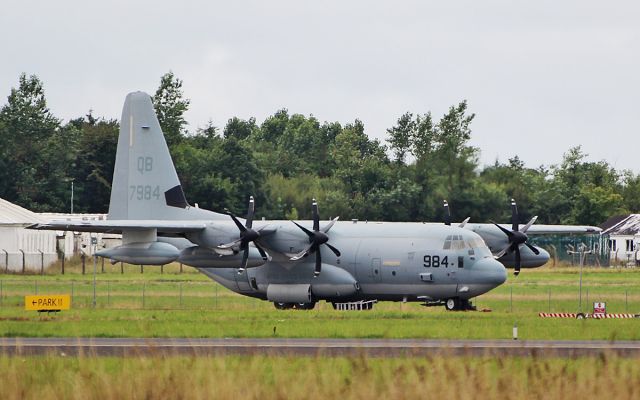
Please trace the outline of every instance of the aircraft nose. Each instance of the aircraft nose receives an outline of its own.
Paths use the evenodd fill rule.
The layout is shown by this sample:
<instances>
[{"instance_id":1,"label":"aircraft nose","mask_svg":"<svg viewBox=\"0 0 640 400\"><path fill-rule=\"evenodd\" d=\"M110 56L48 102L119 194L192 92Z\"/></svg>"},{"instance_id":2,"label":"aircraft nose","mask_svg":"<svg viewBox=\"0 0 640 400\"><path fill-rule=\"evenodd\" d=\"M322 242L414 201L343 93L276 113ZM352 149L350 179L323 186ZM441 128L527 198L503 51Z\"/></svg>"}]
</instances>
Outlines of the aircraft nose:
<instances>
[{"instance_id":1,"label":"aircraft nose","mask_svg":"<svg viewBox=\"0 0 640 400\"><path fill-rule=\"evenodd\" d=\"M482 272L482 278L485 283L492 284L496 287L502 284L506 281L507 277L507 272L503 264L496 260L492 258L485 258L477 262L481 265L477 265Z\"/></svg>"}]
</instances>

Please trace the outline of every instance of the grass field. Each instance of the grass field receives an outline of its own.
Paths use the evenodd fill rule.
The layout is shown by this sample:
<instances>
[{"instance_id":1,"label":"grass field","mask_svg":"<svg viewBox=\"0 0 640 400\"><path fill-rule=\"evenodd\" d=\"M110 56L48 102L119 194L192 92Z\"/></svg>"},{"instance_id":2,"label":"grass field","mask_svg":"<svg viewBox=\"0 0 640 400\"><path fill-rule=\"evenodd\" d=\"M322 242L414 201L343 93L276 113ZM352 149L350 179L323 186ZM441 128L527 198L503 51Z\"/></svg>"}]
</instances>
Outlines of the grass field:
<instances>
[{"instance_id":1,"label":"grass field","mask_svg":"<svg viewBox=\"0 0 640 400\"><path fill-rule=\"evenodd\" d=\"M440 308L426 308L414 303L380 303L370 312L339 312L322 302L314 311L276 311L270 303L240 296L223 288L189 268L180 274L177 266L167 267L162 275L157 268L146 267L142 275L138 267L128 266L122 275L118 266L106 266L106 272L97 274L97 306L93 308L92 275L81 275L76 265L63 276L51 273L44 276L0 275L0 336L141 337L274 337L399 338L510 338L514 322L518 324L521 339L640 339L640 319L606 320L540 319L536 314L541 311L574 312L578 310L578 269L550 268L524 271L517 279L510 275L507 284L477 299L477 305L492 312L447 312ZM637 359L608 356L573 358L506 357L500 358L476 357L377 358L355 357L222 356L67 357L59 356L0 356L0 399L152 399L156 398L213 399L370 399L374 398L543 399L640 398L640 364ZM606 301L609 312L640 312L640 270L584 269L583 310L589 310L592 301ZM23 295L38 293L73 293L73 309L56 315L40 315L23 309Z\"/></svg>"},{"instance_id":2,"label":"grass field","mask_svg":"<svg viewBox=\"0 0 640 400\"><path fill-rule=\"evenodd\" d=\"M598 358L561 359L553 358L488 358L446 357L395 359L376 359L360 357L308 358L262 356L246 357L152 357L106 358L85 357L69 358L48 356L40 357L5 357L0 354L0 392L3 400L24 399L146 399L165 398L188 399L375 399L379 398L394 399L575 399L608 398L620 400L640 398L640 364L634 359L621 359L604 355Z\"/></svg>"},{"instance_id":3,"label":"grass field","mask_svg":"<svg viewBox=\"0 0 640 400\"><path fill-rule=\"evenodd\" d=\"M562 267L526 270L516 279L511 273L506 284L475 300L479 309L490 309L491 312L446 312L442 307L426 308L416 303L378 303L371 312L335 312L328 303L320 303L313 311L275 310L271 303L241 296L227 290L189 268L180 274L176 265L166 267L163 274L155 267L146 267L142 275L138 266L127 266L124 274L120 274L120 266L106 266L106 272L97 274L97 307L92 308L93 290L91 274L80 275L77 265L69 268L64 276L52 273L42 276L0 275L0 336L137 337L274 337L383 338L464 338L491 339L510 338L514 323L518 325L521 339L581 339L640 340L640 319L608 320L541 319L537 312L576 312L578 308L578 269ZM601 269L585 268L583 279L583 311L589 311L592 301L605 301L609 312L640 313L640 272L633 269ZM24 294L73 293L73 309L56 315L39 314L23 310Z\"/></svg>"}]
</instances>

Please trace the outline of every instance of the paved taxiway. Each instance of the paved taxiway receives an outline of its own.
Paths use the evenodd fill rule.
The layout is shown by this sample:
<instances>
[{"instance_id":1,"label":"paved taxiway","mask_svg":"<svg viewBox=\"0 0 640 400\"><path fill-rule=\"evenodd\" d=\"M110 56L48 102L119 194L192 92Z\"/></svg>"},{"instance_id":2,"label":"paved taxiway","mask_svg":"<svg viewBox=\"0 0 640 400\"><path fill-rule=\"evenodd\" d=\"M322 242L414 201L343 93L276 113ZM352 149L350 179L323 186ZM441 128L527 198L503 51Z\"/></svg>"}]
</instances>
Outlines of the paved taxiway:
<instances>
[{"instance_id":1,"label":"paved taxiway","mask_svg":"<svg viewBox=\"0 0 640 400\"><path fill-rule=\"evenodd\" d=\"M353 339L298 339L262 338L236 339L136 338L0 338L0 354L21 355L55 354L71 356L81 354L103 356L168 355L176 354L191 355L209 355L254 354L308 356L322 355L331 356L354 355L366 355L376 357L384 357L450 355L468 355L561 356L566 357L598 355L605 353L628 357L640 357L640 341L548 341L480 340Z\"/></svg>"}]
</instances>

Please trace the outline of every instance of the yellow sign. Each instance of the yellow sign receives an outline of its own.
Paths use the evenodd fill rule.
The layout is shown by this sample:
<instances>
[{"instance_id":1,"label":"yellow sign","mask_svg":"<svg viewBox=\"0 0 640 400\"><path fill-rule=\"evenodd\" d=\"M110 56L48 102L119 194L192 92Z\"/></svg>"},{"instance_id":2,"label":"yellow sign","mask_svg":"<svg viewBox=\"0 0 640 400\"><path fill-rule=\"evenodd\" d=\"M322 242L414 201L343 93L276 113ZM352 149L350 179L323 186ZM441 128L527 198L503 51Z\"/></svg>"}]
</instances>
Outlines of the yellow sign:
<instances>
[{"instance_id":1,"label":"yellow sign","mask_svg":"<svg viewBox=\"0 0 640 400\"><path fill-rule=\"evenodd\" d=\"M25 296L25 310L45 311L66 310L70 309L71 303L71 297L67 294L63 294L59 295L35 295Z\"/></svg>"}]
</instances>

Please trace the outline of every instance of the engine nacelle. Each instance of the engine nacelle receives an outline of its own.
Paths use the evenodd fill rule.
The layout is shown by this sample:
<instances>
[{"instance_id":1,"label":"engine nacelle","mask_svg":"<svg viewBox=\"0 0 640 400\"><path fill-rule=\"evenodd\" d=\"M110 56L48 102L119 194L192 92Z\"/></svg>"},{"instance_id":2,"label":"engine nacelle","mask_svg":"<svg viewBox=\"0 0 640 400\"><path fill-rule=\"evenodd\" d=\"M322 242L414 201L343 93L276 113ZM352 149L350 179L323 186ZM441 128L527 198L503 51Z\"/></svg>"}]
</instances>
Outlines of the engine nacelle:
<instances>
[{"instance_id":1,"label":"engine nacelle","mask_svg":"<svg viewBox=\"0 0 640 400\"><path fill-rule=\"evenodd\" d=\"M538 255L534 254L530 249L525 246L520 246L521 260L521 268L534 268L542 266L549 260L550 256L548 252L540 247L534 246L538 249L539 253ZM515 253L511 252L506 254L498 259L505 267L510 268L514 267L515 263Z\"/></svg>"},{"instance_id":2,"label":"engine nacelle","mask_svg":"<svg viewBox=\"0 0 640 400\"><path fill-rule=\"evenodd\" d=\"M116 261L139 265L162 265L170 263L177 260L180 254L179 250L171 244L160 242L146 242L142 243L130 243L115 247L106 249L96 252L97 256L108 258Z\"/></svg>"},{"instance_id":3,"label":"engine nacelle","mask_svg":"<svg viewBox=\"0 0 640 400\"><path fill-rule=\"evenodd\" d=\"M184 264L198 268L239 268L242 260L242 252L232 255L222 255L208 248L200 246L193 246L183 250L180 254L179 261ZM266 262L256 248L249 247L249 255L247 263L247 268L251 268L261 266Z\"/></svg>"}]
</instances>

